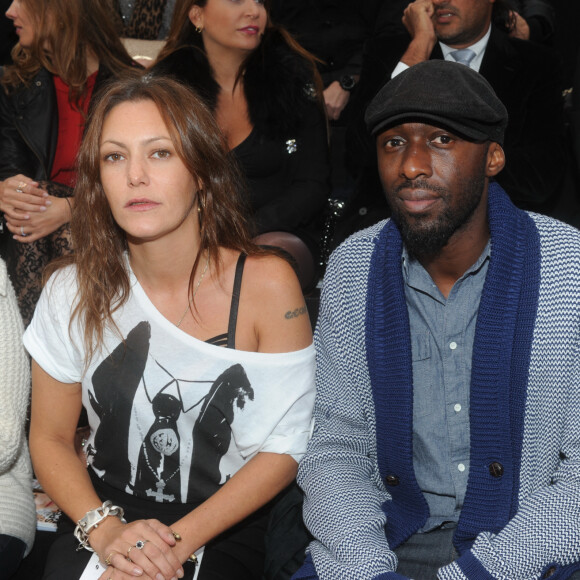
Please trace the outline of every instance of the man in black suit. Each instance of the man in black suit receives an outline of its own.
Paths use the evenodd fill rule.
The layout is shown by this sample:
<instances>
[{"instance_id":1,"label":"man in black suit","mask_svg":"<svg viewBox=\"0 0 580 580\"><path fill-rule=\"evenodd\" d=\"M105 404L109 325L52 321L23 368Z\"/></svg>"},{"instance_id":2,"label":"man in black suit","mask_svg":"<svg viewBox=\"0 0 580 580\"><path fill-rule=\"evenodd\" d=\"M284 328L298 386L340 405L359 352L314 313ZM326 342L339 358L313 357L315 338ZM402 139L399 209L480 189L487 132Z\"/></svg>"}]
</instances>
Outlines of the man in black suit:
<instances>
[{"instance_id":1,"label":"man in black suit","mask_svg":"<svg viewBox=\"0 0 580 580\"><path fill-rule=\"evenodd\" d=\"M556 26L556 12L548 0L510 0L514 10L513 28L509 31L511 36L550 45L552 42ZM376 32L387 32L397 34L405 30L402 21L402 14L405 9L413 0L389 0L382 3L376 19Z\"/></svg>"},{"instance_id":2,"label":"man in black suit","mask_svg":"<svg viewBox=\"0 0 580 580\"><path fill-rule=\"evenodd\" d=\"M479 71L489 82L508 110L509 118L504 147L509 163L496 179L519 207L548 214L556 203L565 166L564 133L561 91L561 69L559 60L551 50L533 43L509 36L511 8L504 0L415 0L404 11L403 22L409 33L398 37L379 35L368 43L359 88L359 107L362 111L386 81L410 66L429 59L455 60L453 53L459 49L471 49L469 68ZM374 152L361 131L357 131L357 138L352 140L355 148L364 145L365 159L371 159ZM375 170L373 165L365 173Z\"/></svg>"}]
</instances>

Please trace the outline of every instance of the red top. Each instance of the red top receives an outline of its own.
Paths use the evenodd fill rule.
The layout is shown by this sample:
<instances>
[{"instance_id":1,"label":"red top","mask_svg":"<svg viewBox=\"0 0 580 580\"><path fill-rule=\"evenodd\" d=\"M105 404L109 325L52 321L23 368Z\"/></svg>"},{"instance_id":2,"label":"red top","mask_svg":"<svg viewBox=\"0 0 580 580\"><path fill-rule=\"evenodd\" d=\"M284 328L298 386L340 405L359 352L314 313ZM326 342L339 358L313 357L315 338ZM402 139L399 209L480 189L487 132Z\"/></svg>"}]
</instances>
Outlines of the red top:
<instances>
[{"instance_id":1,"label":"red top","mask_svg":"<svg viewBox=\"0 0 580 580\"><path fill-rule=\"evenodd\" d=\"M73 109L69 101L69 86L58 76L53 77L57 96L58 118L58 136L56 152L50 179L55 182L74 187L76 180L76 158L83 135L85 120L96 79L97 71L87 78L87 86L86 97L81 100L79 110Z\"/></svg>"}]
</instances>

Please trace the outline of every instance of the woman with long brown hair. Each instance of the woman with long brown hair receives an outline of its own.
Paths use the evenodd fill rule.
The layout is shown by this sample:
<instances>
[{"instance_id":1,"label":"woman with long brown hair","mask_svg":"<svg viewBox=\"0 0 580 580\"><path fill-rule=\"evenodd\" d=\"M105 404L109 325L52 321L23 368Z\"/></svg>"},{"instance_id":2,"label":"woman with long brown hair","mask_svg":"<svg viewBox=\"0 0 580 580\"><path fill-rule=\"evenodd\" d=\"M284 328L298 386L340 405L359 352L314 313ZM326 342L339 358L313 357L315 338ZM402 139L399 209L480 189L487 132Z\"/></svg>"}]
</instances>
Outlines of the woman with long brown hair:
<instances>
[{"instance_id":1,"label":"woman with long brown hair","mask_svg":"<svg viewBox=\"0 0 580 580\"><path fill-rule=\"evenodd\" d=\"M239 163L248 186L257 243L283 248L295 261L302 286L307 290L316 280L320 214L329 192L328 144L321 82L313 58L292 39L288 33L270 21L264 0L177 0L168 39L153 70L173 75L193 88L210 108L225 136L232 155Z\"/></svg>"},{"instance_id":2,"label":"woman with long brown hair","mask_svg":"<svg viewBox=\"0 0 580 580\"><path fill-rule=\"evenodd\" d=\"M40 293L42 269L50 259L71 251L68 223L74 202L72 194L75 178L74 163L82 135L84 122L94 96L106 79L130 74L133 64L111 23L111 7L108 0L14 0L5 14L13 21L19 41L12 51L13 64L5 67L0 83L0 211L4 213L5 240L2 244L25 324L29 321Z\"/></svg>"},{"instance_id":3,"label":"woman with long brown hair","mask_svg":"<svg viewBox=\"0 0 580 580\"><path fill-rule=\"evenodd\" d=\"M101 579L124 580L141 574L148 578L193 577L200 558L199 578L261 578L264 564L264 538L272 499L293 481L310 432L314 357L310 325L299 283L291 267L283 259L258 249L249 237L240 196L241 181L211 113L193 93L175 81L149 76L114 83L105 91L90 118L80 153L75 207L71 224L75 253L54 266L24 340L33 360L33 394L30 442L35 470L45 490L77 526L75 532L56 541L44 577L61 580L80 577L90 554L75 551L75 543L94 551L93 563L108 566ZM86 407L91 430L85 446L88 468L79 461L74 449L74 433L82 404Z\"/></svg>"}]
</instances>

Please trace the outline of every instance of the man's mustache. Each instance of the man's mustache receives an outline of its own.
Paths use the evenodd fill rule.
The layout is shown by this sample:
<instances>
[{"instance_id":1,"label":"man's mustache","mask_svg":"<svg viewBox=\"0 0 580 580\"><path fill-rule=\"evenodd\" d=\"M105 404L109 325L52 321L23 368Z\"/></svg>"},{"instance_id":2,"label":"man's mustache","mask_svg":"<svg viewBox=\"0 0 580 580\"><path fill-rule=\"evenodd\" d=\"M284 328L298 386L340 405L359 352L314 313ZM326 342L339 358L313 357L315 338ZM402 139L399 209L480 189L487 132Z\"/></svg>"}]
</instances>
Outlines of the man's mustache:
<instances>
[{"instance_id":1,"label":"man's mustache","mask_svg":"<svg viewBox=\"0 0 580 580\"><path fill-rule=\"evenodd\" d=\"M445 196L447 193L447 189L443 187L430 183L424 180L406 180L393 189L393 194L397 194L404 189L409 190L419 189L424 190L431 191L440 195Z\"/></svg>"}]
</instances>

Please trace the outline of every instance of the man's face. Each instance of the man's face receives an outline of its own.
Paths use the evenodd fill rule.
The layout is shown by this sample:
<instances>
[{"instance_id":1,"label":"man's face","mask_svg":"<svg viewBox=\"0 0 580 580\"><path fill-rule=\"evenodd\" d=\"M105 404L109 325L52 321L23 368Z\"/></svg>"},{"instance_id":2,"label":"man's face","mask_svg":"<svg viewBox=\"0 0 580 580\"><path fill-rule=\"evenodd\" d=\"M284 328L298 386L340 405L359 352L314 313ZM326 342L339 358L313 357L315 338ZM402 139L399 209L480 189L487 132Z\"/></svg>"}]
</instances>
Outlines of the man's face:
<instances>
[{"instance_id":1,"label":"man's face","mask_svg":"<svg viewBox=\"0 0 580 580\"><path fill-rule=\"evenodd\" d=\"M465 230L475 220L486 220L488 161L489 142L477 143L467 141L440 127L418 122L403 124L386 130L377 137L377 149L379 173L392 214L393 219L398 226L408 251L412 256L437 256L456 232Z\"/></svg>"},{"instance_id":2,"label":"man's face","mask_svg":"<svg viewBox=\"0 0 580 580\"><path fill-rule=\"evenodd\" d=\"M465 48L475 43L485 35L490 25L493 6L495 0L433 0L434 11L433 22L438 40L454 48Z\"/></svg>"}]
</instances>

